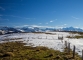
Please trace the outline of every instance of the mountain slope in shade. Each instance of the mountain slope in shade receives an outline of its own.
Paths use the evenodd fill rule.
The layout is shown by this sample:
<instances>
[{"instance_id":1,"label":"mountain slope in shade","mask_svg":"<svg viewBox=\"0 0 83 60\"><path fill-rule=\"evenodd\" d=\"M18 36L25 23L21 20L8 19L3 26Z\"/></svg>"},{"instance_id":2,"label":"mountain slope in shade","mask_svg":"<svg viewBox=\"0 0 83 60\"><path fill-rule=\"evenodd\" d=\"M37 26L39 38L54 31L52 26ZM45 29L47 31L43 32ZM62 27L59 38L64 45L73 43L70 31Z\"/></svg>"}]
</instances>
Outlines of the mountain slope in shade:
<instances>
[{"instance_id":1,"label":"mountain slope in shade","mask_svg":"<svg viewBox=\"0 0 83 60\"><path fill-rule=\"evenodd\" d=\"M5 33L15 33L22 32L20 31L15 28L11 27L0 27L1 32L2 31L5 31Z\"/></svg>"}]
</instances>

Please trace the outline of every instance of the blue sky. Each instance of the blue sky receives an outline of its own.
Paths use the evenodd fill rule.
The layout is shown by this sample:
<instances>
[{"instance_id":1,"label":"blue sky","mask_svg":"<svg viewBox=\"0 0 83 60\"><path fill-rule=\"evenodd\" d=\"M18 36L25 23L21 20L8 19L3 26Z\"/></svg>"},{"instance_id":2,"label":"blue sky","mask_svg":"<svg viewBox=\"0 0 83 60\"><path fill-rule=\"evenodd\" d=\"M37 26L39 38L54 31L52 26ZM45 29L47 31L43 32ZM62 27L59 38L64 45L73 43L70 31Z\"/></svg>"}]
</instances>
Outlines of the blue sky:
<instances>
[{"instance_id":1,"label":"blue sky","mask_svg":"<svg viewBox=\"0 0 83 60\"><path fill-rule=\"evenodd\" d=\"M83 28L83 22L82 24L83 20L83 0L0 0L0 26L21 26L30 25L45 26L60 27L69 27L71 26L76 27Z\"/></svg>"}]
</instances>

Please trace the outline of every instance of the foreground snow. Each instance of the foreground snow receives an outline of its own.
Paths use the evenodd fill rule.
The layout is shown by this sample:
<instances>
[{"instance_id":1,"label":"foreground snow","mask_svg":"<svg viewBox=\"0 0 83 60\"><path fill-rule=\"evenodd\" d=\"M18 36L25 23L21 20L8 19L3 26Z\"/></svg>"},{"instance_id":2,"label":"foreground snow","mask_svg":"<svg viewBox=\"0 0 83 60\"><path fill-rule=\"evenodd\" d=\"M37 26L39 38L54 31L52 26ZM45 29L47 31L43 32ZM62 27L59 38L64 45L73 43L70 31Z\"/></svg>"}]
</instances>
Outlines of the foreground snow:
<instances>
[{"instance_id":1,"label":"foreground snow","mask_svg":"<svg viewBox=\"0 0 83 60\"><path fill-rule=\"evenodd\" d=\"M45 46L49 48L51 48L57 50L63 51L65 47L64 42L66 41L70 43L71 47L72 50L74 45L76 46L76 52L80 55L82 55L83 43L83 39L69 39L65 37L68 36L72 36L72 34L70 34L66 32L48 32L52 34L38 33L17 33L4 35L0 35L0 43L6 42L9 41L23 41L23 42L28 44L25 46L32 45L33 47L38 46ZM58 36L62 37L63 36L64 40L63 38L63 42L62 40L58 40ZM79 34L75 34L73 35L78 35ZM4 41L5 40L7 41Z\"/></svg>"}]
</instances>

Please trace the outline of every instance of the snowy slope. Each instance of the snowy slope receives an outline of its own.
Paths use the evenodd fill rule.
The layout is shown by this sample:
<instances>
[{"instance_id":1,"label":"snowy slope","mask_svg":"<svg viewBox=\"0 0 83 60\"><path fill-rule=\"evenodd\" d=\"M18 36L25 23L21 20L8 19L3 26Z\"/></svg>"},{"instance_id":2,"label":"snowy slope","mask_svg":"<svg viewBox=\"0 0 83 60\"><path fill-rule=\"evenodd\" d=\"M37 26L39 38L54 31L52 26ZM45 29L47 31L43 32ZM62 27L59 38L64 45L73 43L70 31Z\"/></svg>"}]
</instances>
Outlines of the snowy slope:
<instances>
[{"instance_id":1,"label":"snowy slope","mask_svg":"<svg viewBox=\"0 0 83 60\"><path fill-rule=\"evenodd\" d=\"M22 42L27 43L26 47L27 46L31 44L33 47L38 46L45 46L49 48L54 48L52 49L63 51L64 47L65 47L64 42L66 41L70 43L71 47L71 49L73 49L73 45L77 46L76 47L76 51L79 55L83 55L80 53L82 53L83 45L83 39L70 39L66 38L66 36L70 36L74 35L72 36L77 35L79 34L70 34L66 32L47 32L45 33L50 33L52 34L38 33L17 33L2 35L0 35L0 43L2 43L8 41L24 41ZM62 40L58 40L58 36L62 37L63 35L63 42ZM5 39L7 41L2 41Z\"/></svg>"}]
</instances>

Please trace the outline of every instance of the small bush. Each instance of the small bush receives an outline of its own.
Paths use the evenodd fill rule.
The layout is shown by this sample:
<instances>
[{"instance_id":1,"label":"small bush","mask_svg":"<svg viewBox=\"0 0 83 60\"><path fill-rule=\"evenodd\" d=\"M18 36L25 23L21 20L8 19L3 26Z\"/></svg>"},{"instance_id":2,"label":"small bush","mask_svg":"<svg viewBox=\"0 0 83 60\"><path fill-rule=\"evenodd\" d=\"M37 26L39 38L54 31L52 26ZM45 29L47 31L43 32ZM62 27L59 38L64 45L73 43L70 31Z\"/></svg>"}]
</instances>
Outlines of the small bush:
<instances>
[{"instance_id":1,"label":"small bush","mask_svg":"<svg viewBox=\"0 0 83 60\"><path fill-rule=\"evenodd\" d=\"M14 57L14 54L12 52L8 52L4 54L3 57L5 57L9 56Z\"/></svg>"},{"instance_id":2,"label":"small bush","mask_svg":"<svg viewBox=\"0 0 83 60\"><path fill-rule=\"evenodd\" d=\"M2 55L4 54L0 53L0 57L4 56Z\"/></svg>"}]
</instances>

